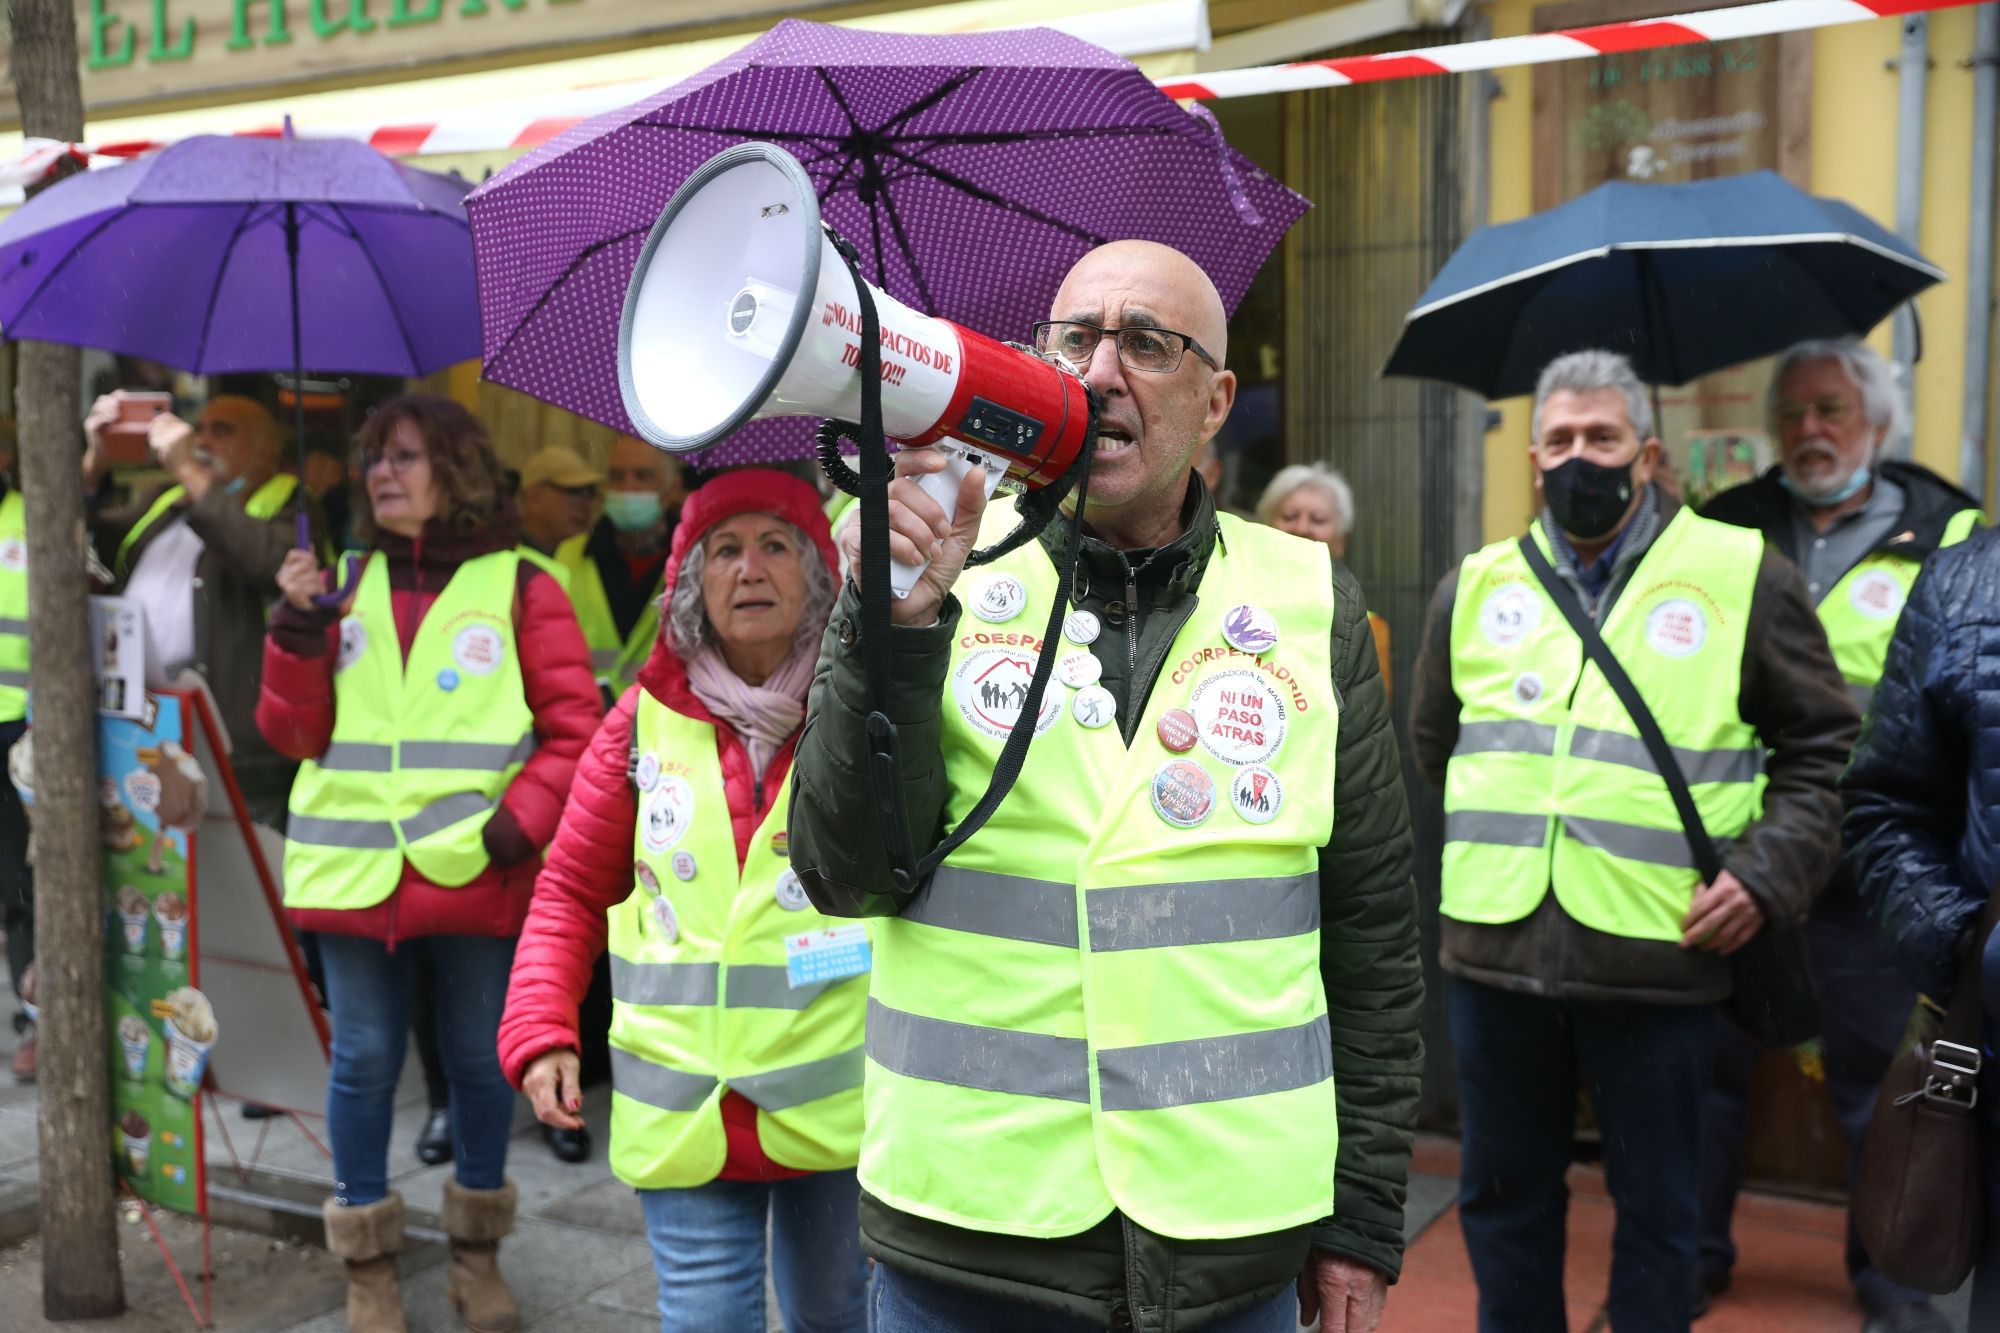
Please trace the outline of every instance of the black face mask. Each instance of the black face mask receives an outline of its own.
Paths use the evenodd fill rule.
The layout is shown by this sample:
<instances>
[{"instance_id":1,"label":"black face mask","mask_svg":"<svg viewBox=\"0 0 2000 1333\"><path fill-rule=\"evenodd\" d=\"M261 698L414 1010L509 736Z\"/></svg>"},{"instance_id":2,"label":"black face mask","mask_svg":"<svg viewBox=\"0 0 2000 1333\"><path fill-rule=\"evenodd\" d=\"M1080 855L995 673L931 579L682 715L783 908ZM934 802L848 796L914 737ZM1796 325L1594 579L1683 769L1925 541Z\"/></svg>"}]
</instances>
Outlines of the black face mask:
<instances>
[{"instance_id":1,"label":"black face mask","mask_svg":"<svg viewBox=\"0 0 2000 1333\"><path fill-rule=\"evenodd\" d=\"M1553 517L1566 534L1589 541L1602 537L1613 531L1628 510L1634 491L1631 463L1617 467L1599 464L1577 455L1542 473L1543 493Z\"/></svg>"}]
</instances>

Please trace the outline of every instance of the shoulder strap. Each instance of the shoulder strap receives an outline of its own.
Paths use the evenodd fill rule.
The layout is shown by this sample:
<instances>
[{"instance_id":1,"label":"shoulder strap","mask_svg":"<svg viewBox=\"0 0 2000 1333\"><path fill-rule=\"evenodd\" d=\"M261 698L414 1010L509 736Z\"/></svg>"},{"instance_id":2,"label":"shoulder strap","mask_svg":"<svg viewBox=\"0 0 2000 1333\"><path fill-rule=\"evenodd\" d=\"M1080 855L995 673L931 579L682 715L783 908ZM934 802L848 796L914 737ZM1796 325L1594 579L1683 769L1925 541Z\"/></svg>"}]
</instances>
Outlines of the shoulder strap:
<instances>
[{"instance_id":1,"label":"shoulder strap","mask_svg":"<svg viewBox=\"0 0 2000 1333\"><path fill-rule=\"evenodd\" d=\"M1580 640L1590 661L1594 663L1629 715L1672 798L1697 869L1706 883L1713 883L1723 870L1721 857L1702 820L1684 773L1645 699L1603 639L1595 622L1585 613L1573 590L1562 582L1531 535L1523 535L1518 544L1530 568Z\"/></svg>"},{"instance_id":2,"label":"shoulder strap","mask_svg":"<svg viewBox=\"0 0 2000 1333\"><path fill-rule=\"evenodd\" d=\"M1983 957L1987 942L2000 920L2000 885L1991 890L1966 956L1960 960L1956 981L1939 1036L1944 1040L1976 1050L1980 1049L1983 1023L1982 984Z\"/></svg>"}]
</instances>

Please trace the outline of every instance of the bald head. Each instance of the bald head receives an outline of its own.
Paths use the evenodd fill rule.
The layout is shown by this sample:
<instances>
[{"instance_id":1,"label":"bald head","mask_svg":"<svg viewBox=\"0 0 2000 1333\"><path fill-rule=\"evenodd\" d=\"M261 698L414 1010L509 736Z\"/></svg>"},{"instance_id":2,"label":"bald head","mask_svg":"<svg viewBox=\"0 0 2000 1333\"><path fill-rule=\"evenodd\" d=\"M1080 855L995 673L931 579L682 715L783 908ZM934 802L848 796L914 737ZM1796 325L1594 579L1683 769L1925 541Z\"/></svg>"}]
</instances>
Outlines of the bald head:
<instances>
[{"instance_id":1,"label":"bald head","mask_svg":"<svg viewBox=\"0 0 2000 1333\"><path fill-rule=\"evenodd\" d=\"M215 459L218 474L225 479L241 478L253 489L275 473L279 444L277 425L268 410L258 401L239 395L219 395L207 401L195 423L196 446Z\"/></svg>"},{"instance_id":2,"label":"bald head","mask_svg":"<svg viewBox=\"0 0 2000 1333\"><path fill-rule=\"evenodd\" d=\"M1072 267L1053 303L1051 317L1102 324L1103 318L1075 312L1077 299L1086 293L1101 306L1107 300L1123 297L1130 307L1120 324L1135 322L1134 315L1151 314L1151 323L1190 335L1222 365L1226 365L1227 319L1223 302L1210 277L1190 258L1169 246L1141 239L1111 242L1088 253Z\"/></svg>"}]
</instances>

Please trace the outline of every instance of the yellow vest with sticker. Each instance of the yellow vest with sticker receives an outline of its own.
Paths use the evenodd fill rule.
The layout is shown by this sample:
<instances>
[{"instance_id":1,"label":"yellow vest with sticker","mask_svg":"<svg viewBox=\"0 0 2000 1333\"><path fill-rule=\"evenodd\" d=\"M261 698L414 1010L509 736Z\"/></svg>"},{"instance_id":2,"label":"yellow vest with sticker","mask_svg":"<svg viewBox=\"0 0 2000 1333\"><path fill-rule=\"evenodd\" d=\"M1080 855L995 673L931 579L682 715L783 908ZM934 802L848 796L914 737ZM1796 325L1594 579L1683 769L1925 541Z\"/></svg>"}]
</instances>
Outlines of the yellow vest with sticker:
<instances>
[{"instance_id":1,"label":"yellow vest with sticker","mask_svg":"<svg viewBox=\"0 0 2000 1333\"><path fill-rule=\"evenodd\" d=\"M461 563L422 619L405 662L401 653L385 556L370 555L348 616L341 622L334 680L335 721L332 739L320 758L302 764L290 796L284 878L286 906L294 908L359 909L381 902L394 893L405 860L428 880L445 888L467 885L489 865L482 832L503 792L534 749L533 718L525 697L512 615L521 556L508 549Z\"/></svg>"},{"instance_id":2,"label":"yellow vest with sticker","mask_svg":"<svg viewBox=\"0 0 2000 1333\"><path fill-rule=\"evenodd\" d=\"M1885 664L1888 647L1903 606L1921 568L1921 562L1889 551L1876 551L1863 558L1829 589L1816 608L1836 662L1859 708L1865 712ZM1977 510L1967 509L1952 515L1939 540L1940 549L1960 543L1976 529L1980 516Z\"/></svg>"},{"instance_id":3,"label":"yellow vest with sticker","mask_svg":"<svg viewBox=\"0 0 2000 1333\"><path fill-rule=\"evenodd\" d=\"M861 1135L863 1035L868 987L867 924L823 918L810 904L789 865L785 827L790 794L790 771L751 841L741 871L713 725L675 713L642 689L637 696L631 778L638 802L632 894L608 915L613 1007L610 1041L613 1079L610 1162L618 1178L639 1189L692 1187L715 1179L728 1155L720 1101L731 1088L756 1105L759 1144L774 1163L804 1171L854 1166Z\"/></svg>"},{"instance_id":4,"label":"yellow vest with sticker","mask_svg":"<svg viewBox=\"0 0 2000 1333\"><path fill-rule=\"evenodd\" d=\"M10 488L0 503L0 723L17 721L26 716L30 666L28 581L24 499L18 488Z\"/></svg>"},{"instance_id":5,"label":"yellow vest with sticker","mask_svg":"<svg viewBox=\"0 0 2000 1333\"><path fill-rule=\"evenodd\" d=\"M1699 879L1670 795L1626 711L1596 668L1587 664L1582 645L1511 539L1468 556L1462 567L1451 619L1451 682L1461 704L1459 737L1446 773L1442 913L1455 920L1496 925L1528 917L1552 886L1562 910L1587 927L1625 937L1676 942ZM1683 508L1665 527L1633 571L1600 631L1676 750L1709 834L1721 842L1740 834L1760 811L1764 748L1738 709L1745 631L1765 539L1757 532L1704 519ZM1532 537L1547 553L1548 541L1537 522Z\"/></svg>"},{"instance_id":6,"label":"yellow vest with sticker","mask_svg":"<svg viewBox=\"0 0 2000 1333\"><path fill-rule=\"evenodd\" d=\"M1083 642L1048 644L1061 658L1019 780L985 826L947 859L902 916L877 921L860 1181L872 1195L901 1210L974 1230L1035 1237L1071 1236L1117 1210L1168 1237L1212 1239L1262 1234L1323 1218L1334 1210L1335 1105L1329 1021L1320 972L1318 855L1331 834L1339 706L1331 681L1332 576L1326 548L1225 516L1187 619L1152 672L1152 688L1128 748ZM984 794L1008 729L1021 713L1058 581L1045 549L1033 543L960 580L969 615L958 624L942 712L950 826ZM980 540L998 539L1016 516L993 505ZM1076 640L1096 637L1095 616L1070 616Z\"/></svg>"}]
</instances>

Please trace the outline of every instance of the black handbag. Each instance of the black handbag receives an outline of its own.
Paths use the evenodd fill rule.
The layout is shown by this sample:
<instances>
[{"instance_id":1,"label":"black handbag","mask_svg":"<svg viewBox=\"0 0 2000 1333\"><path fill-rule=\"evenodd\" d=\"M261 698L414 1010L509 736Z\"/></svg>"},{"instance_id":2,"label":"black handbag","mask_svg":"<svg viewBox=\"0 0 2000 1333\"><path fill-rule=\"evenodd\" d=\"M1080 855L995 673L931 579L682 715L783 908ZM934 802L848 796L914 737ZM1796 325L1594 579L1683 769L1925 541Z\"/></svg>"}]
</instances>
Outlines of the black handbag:
<instances>
[{"instance_id":1,"label":"black handbag","mask_svg":"<svg viewBox=\"0 0 2000 1333\"><path fill-rule=\"evenodd\" d=\"M1819 1034L1818 1011L1800 928L1776 925L1768 921L1762 930L1728 958L1733 985L1725 1008L1732 1020L1763 1045L1775 1047L1795 1046ZM1581 641L1586 654L1627 711L1674 802L1695 865L1704 883L1713 883L1724 870L1721 854L1706 830L1685 775L1648 705L1569 586L1563 583L1531 536L1522 536L1519 544L1527 563Z\"/></svg>"}]
</instances>

